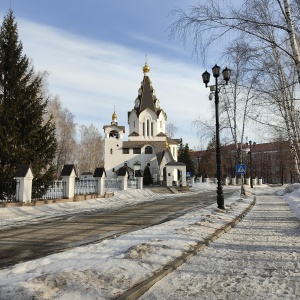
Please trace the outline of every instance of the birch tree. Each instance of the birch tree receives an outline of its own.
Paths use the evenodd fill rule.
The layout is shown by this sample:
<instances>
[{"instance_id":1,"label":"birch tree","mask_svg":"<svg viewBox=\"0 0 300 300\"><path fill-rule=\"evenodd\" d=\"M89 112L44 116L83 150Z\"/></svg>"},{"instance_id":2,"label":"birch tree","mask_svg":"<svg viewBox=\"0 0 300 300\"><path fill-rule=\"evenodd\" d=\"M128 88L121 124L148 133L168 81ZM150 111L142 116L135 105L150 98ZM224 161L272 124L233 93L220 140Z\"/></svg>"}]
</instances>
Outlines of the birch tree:
<instances>
[{"instance_id":1,"label":"birch tree","mask_svg":"<svg viewBox=\"0 0 300 300\"><path fill-rule=\"evenodd\" d=\"M296 15L292 15L291 10L291 6L289 0L245 0L240 2L240 4L233 4L227 1L211 0L207 0L191 6L186 12L182 9L175 9L171 12L178 19L170 26L171 36L178 37L185 43L191 37L194 47L194 52L201 55L204 60L208 49L216 43L222 42L230 44L237 34L252 40L255 46L265 44L272 45L285 52L290 59L295 64L298 75L298 81L300 84L300 61L299 46L296 37L296 30L294 25L294 21L299 21ZM279 40L269 39L268 35L264 35L269 28L276 30ZM282 41L290 41L290 50L282 46ZM294 0L293 5L299 6L299 0Z\"/></svg>"},{"instance_id":2,"label":"birch tree","mask_svg":"<svg viewBox=\"0 0 300 300\"><path fill-rule=\"evenodd\" d=\"M291 1L287 0L251 0L243 1L240 5L221 2L216 0L208 0L192 6L187 12L180 9L172 11L179 19L171 25L171 33L186 42L190 36L194 45L194 52L201 55L204 60L208 50L216 41L220 44L224 42L230 44L237 36L244 39L257 52L256 59L252 59L253 68L257 70L261 82L268 83L256 93L260 96L260 100L267 100L266 110L271 107L280 116L285 128L286 134L291 146L291 151L295 164L295 169L299 179L299 127L296 121L297 112L296 107L297 103L292 89L295 89L295 84L300 82L300 62L299 49L297 37L299 21L297 14L292 14L291 6L296 7L295 12L299 12L300 0ZM291 76L294 68L296 76ZM287 66L291 70L287 74ZM275 116L273 111L270 116ZM270 90L270 82L273 90ZM264 57L269 58L264 61Z\"/></svg>"},{"instance_id":3,"label":"birch tree","mask_svg":"<svg viewBox=\"0 0 300 300\"><path fill-rule=\"evenodd\" d=\"M55 134L57 142L57 151L54 159L54 163L56 170L56 176L59 177L62 169L65 164L73 164L75 159L76 143L76 124L74 121L74 115L70 112L68 108L64 107L58 96L52 97L50 95L50 99L47 108L47 118L45 119L52 117L52 121L55 125Z\"/></svg>"},{"instance_id":4,"label":"birch tree","mask_svg":"<svg viewBox=\"0 0 300 300\"><path fill-rule=\"evenodd\" d=\"M77 170L79 174L83 172L88 171L93 172L97 166L98 167L103 166L103 162L104 142L101 134L97 128L92 124L88 127L82 124L80 127L80 140L77 147L77 153L76 162Z\"/></svg>"}]
</instances>

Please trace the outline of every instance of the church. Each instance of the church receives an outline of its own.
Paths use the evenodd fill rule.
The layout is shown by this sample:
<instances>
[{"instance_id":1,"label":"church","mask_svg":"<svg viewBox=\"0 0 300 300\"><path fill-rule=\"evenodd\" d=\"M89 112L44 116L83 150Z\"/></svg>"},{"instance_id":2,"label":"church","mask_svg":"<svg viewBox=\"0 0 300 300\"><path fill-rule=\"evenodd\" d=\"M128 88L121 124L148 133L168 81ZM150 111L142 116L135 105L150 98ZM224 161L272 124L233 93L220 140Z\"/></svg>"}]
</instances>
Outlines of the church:
<instances>
[{"instance_id":1,"label":"church","mask_svg":"<svg viewBox=\"0 0 300 300\"><path fill-rule=\"evenodd\" d=\"M116 178L125 168L129 178L135 178L136 174L142 174L146 168L151 172L153 183L169 185L186 185L186 167L184 163L177 162L178 152L178 145L181 139L172 139L167 136L166 129L167 114L161 107L149 76L150 68L146 63L142 69L144 75L132 110L128 112L128 122L129 128L128 137L128 141L124 141L125 133L125 126L119 125L117 119L117 115L115 111L112 116L111 124L103 127L105 135L105 149L104 166L108 178Z\"/></svg>"}]
</instances>

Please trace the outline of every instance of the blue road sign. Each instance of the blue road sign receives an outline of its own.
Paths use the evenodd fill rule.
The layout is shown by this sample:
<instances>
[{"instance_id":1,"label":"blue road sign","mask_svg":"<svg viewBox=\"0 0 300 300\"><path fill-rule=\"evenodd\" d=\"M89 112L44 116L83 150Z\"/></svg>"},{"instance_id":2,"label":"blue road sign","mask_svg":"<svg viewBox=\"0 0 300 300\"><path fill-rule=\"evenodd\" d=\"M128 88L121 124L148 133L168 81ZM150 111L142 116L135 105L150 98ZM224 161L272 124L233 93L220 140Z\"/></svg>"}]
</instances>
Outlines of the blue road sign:
<instances>
[{"instance_id":1,"label":"blue road sign","mask_svg":"<svg viewBox=\"0 0 300 300\"><path fill-rule=\"evenodd\" d=\"M236 167L236 174L240 175L242 174L246 174L246 165L244 164L237 164Z\"/></svg>"},{"instance_id":2,"label":"blue road sign","mask_svg":"<svg viewBox=\"0 0 300 300\"><path fill-rule=\"evenodd\" d=\"M186 177L189 178L191 177L191 172L186 172Z\"/></svg>"}]
</instances>

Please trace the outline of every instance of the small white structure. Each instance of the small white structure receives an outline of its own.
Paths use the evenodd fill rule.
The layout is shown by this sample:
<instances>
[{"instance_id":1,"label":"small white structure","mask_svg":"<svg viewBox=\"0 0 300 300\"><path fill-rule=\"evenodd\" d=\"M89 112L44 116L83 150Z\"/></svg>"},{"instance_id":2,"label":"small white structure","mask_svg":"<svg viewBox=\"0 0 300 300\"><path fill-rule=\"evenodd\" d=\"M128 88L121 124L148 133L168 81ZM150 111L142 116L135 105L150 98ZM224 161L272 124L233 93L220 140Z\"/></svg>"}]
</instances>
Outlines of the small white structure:
<instances>
[{"instance_id":1,"label":"small white structure","mask_svg":"<svg viewBox=\"0 0 300 300\"><path fill-rule=\"evenodd\" d=\"M73 199L75 194L75 181L76 173L75 166L72 164L68 164L70 165L64 165L64 166L61 173L62 180L65 184L65 186L63 198L69 199Z\"/></svg>"},{"instance_id":2,"label":"small white structure","mask_svg":"<svg viewBox=\"0 0 300 300\"><path fill-rule=\"evenodd\" d=\"M14 178L18 181L20 185L19 187L19 191L17 190L16 198L21 202L28 203L32 202L31 201L32 193L32 186L33 174L29 164L22 164L18 166L16 171L14 175Z\"/></svg>"},{"instance_id":3,"label":"small white structure","mask_svg":"<svg viewBox=\"0 0 300 300\"><path fill-rule=\"evenodd\" d=\"M159 183L164 182L170 185L178 183L179 178L184 186L186 182L186 178L185 165L172 165L170 176L167 176L166 165L177 163L177 149L181 139L171 139L165 133L167 117L166 113L160 106L160 102L157 97L149 76L150 67L146 63L143 69L144 76L136 98L134 101L134 106L132 110L128 112L128 120L129 130L128 141L124 141L125 130L125 126L118 125L116 112L114 111L111 124L103 127L105 135L105 153L104 166L108 178L116 178L120 169L125 166L128 171L129 177L134 178L135 174L138 170L144 171L145 167L149 167L153 181Z\"/></svg>"}]
</instances>

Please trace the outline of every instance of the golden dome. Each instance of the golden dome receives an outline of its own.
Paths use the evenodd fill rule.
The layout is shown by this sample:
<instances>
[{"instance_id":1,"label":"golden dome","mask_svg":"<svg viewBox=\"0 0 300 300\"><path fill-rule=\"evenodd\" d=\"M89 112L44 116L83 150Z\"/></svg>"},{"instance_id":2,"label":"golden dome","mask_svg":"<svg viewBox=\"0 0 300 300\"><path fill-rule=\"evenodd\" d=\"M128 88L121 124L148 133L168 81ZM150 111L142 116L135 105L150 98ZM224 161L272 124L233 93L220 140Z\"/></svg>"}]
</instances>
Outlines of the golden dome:
<instances>
[{"instance_id":1,"label":"golden dome","mask_svg":"<svg viewBox=\"0 0 300 300\"><path fill-rule=\"evenodd\" d=\"M113 120L117 119L117 115L114 110L114 113L112 115L112 120Z\"/></svg>"},{"instance_id":2,"label":"golden dome","mask_svg":"<svg viewBox=\"0 0 300 300\"><path fill-rule=\"evenodd\" d=\"M147 64L146 62L145 65L142 69L144 73L148 73L150 70L150 68Z\"/></svg>"}]
</instances>

